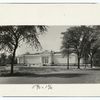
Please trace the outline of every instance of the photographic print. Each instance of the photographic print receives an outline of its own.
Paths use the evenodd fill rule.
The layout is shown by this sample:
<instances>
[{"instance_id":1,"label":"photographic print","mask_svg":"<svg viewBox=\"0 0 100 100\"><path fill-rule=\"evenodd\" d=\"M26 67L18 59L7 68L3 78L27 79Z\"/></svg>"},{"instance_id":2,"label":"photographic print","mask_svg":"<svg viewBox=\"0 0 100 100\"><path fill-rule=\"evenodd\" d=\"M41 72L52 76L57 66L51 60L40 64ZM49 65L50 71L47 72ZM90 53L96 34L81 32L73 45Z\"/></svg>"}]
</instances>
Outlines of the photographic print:
<instances>
[{"instance_id":1,"label":"photographic print","mask_svg":"<svg viewBox=\"0 0 100 100\"><path fill-rule=\"evenodd\" d=\"M1 42L0 67L0 84L33 84L31 83L38 84L66 84L71 83L69 84L86 83L100 83L100 31L100 26L98 25L90 25L62 26L58 26L30 25L19 25L12 26L14 25L10 26L0 26L0 32L1 34L0 38Z\"/></svg>"},{"instance_id":2,"label":"photographic print","mask_svg":"<svg viewBox=\"0 0 100 100\"><path fill-rule=\"evenodd\" d=\"M0 7L0 95L3 96L100 96L100 12L100 4L1 4Z\"/></svg>"}]
</instances>

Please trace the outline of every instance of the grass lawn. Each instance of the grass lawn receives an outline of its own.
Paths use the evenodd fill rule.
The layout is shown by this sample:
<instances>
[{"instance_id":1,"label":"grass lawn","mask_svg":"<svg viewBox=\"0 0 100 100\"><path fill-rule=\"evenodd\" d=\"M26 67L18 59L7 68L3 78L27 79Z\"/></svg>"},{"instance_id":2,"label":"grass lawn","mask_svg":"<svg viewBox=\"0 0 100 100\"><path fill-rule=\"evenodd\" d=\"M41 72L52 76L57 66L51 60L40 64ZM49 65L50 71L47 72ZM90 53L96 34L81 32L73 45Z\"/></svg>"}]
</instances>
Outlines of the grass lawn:
<instances>
[{"instance_id":1,"label":"grass lawn","mask_svg":"<svg viewBox=\"0 0 100 100\"><path fill-rule=\"evenodd\" d=\"M37 84L35 83L44 84L48 84L46 83L55 84L64 84L71 83L69 84L80 83L90 83L88 84L96 83L100 83L100 69L72 69L72 68L68 70L67 70L66 66L51 66L53 67L49 66L49 67L47 66L39 68L35 67L29 67L31 68L27 67L27 68L20 66L15 66L14 69L14 75L12 76L8 73L10 73L10 67L5 68L3 67L5 66L1 67L0 72L0 84Z\"/></svg>"}]
</instances>

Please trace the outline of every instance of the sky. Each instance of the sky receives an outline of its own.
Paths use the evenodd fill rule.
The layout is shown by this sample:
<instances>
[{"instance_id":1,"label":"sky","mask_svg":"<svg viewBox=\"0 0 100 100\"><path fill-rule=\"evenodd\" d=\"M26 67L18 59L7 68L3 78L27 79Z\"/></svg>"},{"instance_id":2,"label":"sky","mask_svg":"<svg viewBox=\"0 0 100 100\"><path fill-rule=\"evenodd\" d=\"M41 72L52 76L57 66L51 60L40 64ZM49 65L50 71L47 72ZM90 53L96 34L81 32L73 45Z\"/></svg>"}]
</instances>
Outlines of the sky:
<instances>
[{"instance_id":1,"label":"sky","mask_svg":"<svg viewBox=\"0 0 100 100\"><path fill-rule=\"evenodd\" d=\"M62 40L61 36L62 38L61 32L62 32L66 31L67 27L68 26L48 26L48 28L47 32L42 35L39 36L39 40L43 49L42 51L47 50L52 51L50 50L55 51L60 51L60 49ZM36 50L36 49L33 48L35 47L30 47L30 46L24 43L23 42L17 50L16 55L19 55L27 53L26 52L32 53L41 52Z\"/></svg>"}]
</instances>

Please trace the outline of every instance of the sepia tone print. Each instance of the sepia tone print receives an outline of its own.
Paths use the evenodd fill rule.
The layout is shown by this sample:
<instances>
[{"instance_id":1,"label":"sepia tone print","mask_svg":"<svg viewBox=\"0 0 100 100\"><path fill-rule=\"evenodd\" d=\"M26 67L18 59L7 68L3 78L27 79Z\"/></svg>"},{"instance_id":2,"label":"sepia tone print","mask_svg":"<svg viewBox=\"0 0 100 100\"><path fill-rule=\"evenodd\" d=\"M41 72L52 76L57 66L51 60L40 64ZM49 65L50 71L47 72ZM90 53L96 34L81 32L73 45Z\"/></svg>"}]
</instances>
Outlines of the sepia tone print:
<instances>
[{"instance_id":1,"label":"sepia tone print","mask_svg":"<svg viewBox=\"0 0 100 100\"><path fill-rule=\"evenodd\" d=\"M80 83L100 83L100 26L98 25L86 25L66 26L58 26L32 25L9 25L7 26L0 26L0 84L52 84L66 84L71 83L69 84Z\"/></svg>"}]
</instances>

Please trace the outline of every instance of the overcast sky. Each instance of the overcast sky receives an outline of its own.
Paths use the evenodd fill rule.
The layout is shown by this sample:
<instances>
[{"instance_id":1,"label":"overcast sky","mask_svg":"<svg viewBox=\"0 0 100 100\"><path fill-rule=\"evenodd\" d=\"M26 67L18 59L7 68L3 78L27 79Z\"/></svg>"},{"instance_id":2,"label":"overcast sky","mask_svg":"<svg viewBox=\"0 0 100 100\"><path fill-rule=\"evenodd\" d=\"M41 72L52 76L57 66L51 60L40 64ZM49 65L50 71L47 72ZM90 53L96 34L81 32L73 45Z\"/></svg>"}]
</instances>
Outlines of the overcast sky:
<instances>
[{"instance_id":1,"label":"overcast sky","mask_svg":"<svg viewBox=\"0 0 100 100\"><path fill-rule=\"evenodd\" d=\"M48 29L48 31L44 34L40 36L39 35L39 40L42 46L43 50L47 50L52 51L50 50L56 51L60 51L61 43L62 39L60 38L62 37L61 32L64 32L65 31L67 27L65 26L49 26ZM28 45L24 43L20 44L22 45L17 49L17 51L16 55L20 55L25 53L28 52L33 53L38 52L40 51L36 51L34 48L33 46L33 48Z\"/></svg>"}]
</instances>

